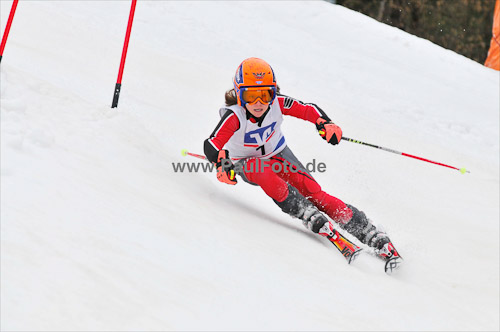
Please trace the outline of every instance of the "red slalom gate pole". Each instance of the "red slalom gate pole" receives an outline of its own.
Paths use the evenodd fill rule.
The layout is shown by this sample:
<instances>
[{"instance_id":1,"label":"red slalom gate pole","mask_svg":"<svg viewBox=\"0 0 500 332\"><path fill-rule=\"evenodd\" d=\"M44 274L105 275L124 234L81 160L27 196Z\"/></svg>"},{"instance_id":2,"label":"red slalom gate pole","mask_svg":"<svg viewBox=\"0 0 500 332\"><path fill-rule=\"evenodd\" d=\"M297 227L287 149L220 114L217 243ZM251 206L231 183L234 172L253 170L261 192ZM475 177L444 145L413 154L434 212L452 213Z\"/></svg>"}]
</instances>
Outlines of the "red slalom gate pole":
<instances>
[{"instance_id":1,"label":"red slalom gate pole","mask_svg":"<svg viewBox=\"0 0 500 332\"><path fill-rule=\"evenodd\" d=\"M346 137L343 137L340 139L345 140L354 143L355 143L383 150L389 152L412 158L419 160L446 167L460 171L462 174L469 173L471 172L469 171L464 168L459 168L441 163L429 160L424 158L401 152L391 149L364 142Z\"/></svg>"},{"instance_id":2,"label":"red slalom gate pole","mask_svg":"<svg viewBox=\"0 0 500 332\"><path fill-rule=\"evenodd\" d=\"M12 23L14 16L18 3L19 0L14 0L11 9L8 19L7 23L2 40L1 44L0 45L0 62L1 62L3 55L4 50L8 36Z\"/></svg>"},{"instance_id":3,"label":"red slalom gate pole","mask_svg":"<svg viewBox=\"0 0 500 332\"><path fill-rule=\"evenodd\" d=\"M132 26L137 0L132 0L131 8L130 12L129 17L126 33L124 44L118 76L116 85L115 86L114 94L112 104L112 108L117 108L121 88L121 84L123 73L124 66L129 42Z\"/></svg>"}]
</instances>

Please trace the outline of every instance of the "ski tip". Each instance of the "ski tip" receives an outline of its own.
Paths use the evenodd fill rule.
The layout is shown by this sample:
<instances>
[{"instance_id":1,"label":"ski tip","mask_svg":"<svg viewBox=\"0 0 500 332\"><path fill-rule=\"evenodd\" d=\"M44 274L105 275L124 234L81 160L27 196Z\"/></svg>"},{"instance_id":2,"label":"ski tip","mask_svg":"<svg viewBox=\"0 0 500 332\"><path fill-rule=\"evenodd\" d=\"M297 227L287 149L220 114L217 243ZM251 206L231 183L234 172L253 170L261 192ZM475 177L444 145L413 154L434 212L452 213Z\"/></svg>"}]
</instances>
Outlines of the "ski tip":
<instances>
[{"instance_id":1,"label":"ski tip","mask_svg":"<svg viewBox=\"0 0 500 332\"><path fill-rule=\"evenodd\" d=\"M182 156L187 156L188 152L188 150L186 149L182 149L181 152Z\"/></svg>"},{"instance_id":2,"label":"ski tip","mask_svg":"<svg viewBox=\"0 0 500 332\"><path fill-rule=\"evenodd\" d=\"M363 249L359 248L350 255L347 261L348 261L348 264L350 264L358 257L360 253Z\"/></svg>"},{"instance_id":3,"label":"ski tip","mask_svg":"<svg viewBox=\"0 0 500 332\"><path fill-rule=\"evenodd\" d=\"M401 257L397 256L399 257L394 257L388 260L387 261L385 265L385 272L389 275L391 275L400 268L404 261Z\"/></svg>"}]
</instances>

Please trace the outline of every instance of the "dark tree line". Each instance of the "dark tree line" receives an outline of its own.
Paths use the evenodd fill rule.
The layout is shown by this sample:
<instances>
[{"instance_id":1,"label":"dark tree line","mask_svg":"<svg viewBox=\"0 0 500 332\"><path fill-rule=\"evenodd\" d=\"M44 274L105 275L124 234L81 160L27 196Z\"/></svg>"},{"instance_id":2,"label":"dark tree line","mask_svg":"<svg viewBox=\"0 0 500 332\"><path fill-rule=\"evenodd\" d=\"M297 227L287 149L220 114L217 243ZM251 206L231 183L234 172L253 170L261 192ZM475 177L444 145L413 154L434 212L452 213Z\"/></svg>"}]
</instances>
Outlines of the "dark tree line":
<instances>
[{"instance_id":1,"label":"dark tree line","mask_svg":"<svg viewBox=\"0 0 500 332\"><path fill-rule=\"evenodd\" d=\"M426 39L481 63L485 61L489 47L492 34L493 14L496 0L338 0L334 1L330 1L362 13L380 21L401 29L412 34Z\"/></svg>"}]
</instances>

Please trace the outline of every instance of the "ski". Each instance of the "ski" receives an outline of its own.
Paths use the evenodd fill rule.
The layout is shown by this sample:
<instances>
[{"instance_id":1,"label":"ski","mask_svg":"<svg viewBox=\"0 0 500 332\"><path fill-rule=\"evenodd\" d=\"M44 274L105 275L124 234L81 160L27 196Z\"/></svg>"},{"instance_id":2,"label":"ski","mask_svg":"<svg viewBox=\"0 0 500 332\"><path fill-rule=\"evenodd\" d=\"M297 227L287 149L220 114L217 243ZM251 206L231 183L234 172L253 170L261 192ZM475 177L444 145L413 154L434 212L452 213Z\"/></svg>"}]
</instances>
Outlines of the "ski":
<instances>
[{"instance_id":1,"label":"ski","mask_svg":"<svg viewBox=\"0 0 500 332\"><path fill-rule=\"evenodd\" d=\"M331 222L327 222L320 230L319 235L327 238L339 251L347 260L348 264L352 263L363 249L346 238L334 228ZM375 250L375 255L385 262L384 269L385 273L390 275L400 268L400 267L404 261L395 248L392 242L387 242L381 249Z\"/></svg>"},{"instance_id":2,"label":"ski","mask_svg":"<svg viewBox=\"0 0 500 332\"><path fill-rule=\"evenodd\" d=\"M403 257L394 257L392 258L387 260L384 268L386 273L390 275L391 274L396 270L400 268L401 264L405 261L401 258Z\"/></svg>"},{"instance_id":3,"label":"ski","mask_svg":"<svg viewBox=\"0 0 500 332\"><path fill-rule=\"evenodd\" d=\"M390 275L400 268L400 267L404 261L395 248L392 242L387 242L381 249L376 251L377 256L385 261L384 272Z\"/></svg>"},{"instance_id":4,"label":"ski","mask_svg":"<svg viewBox=\"0 0 500 332\"><path fill-rule=\"evenodd\" d=\"M326 237L339 251L346 259L349 264L353 262L357 257L362 250L362 248L356 245L347 239L340 233L336 230L330 222L328 222L319 230L319 235Z\"/></svg>"}]
</instances>

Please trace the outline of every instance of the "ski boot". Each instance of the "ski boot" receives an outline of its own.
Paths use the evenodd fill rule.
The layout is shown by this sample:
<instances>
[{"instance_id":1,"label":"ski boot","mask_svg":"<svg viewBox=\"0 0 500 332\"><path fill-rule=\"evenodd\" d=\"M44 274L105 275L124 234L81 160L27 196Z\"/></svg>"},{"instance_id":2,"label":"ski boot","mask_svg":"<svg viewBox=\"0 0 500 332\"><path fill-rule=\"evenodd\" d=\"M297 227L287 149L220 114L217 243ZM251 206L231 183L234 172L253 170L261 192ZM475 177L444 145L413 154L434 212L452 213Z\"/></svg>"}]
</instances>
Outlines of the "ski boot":
<instances>
[{"instance_id":1,"label":"ski boot","mask_svg":"<svg viewBox=\"0 0 500 332\"><path fill-rule=\"evenodd\" d=\"M345 257L349 264L358 256L362 249L344 237L335 229L331 223L314 205L298 192L296 188L289 185L289 193L286 199L282 202L274 201L282 210L284 212L292 216L301 220L304 226L313 232L327 238L341 253Z\"/></svg>"},{"instance_id":2,"label":"ski boot","mask_svg":"<svg viewBox=\"0 0 500 332\"><path fill-rule=\"evenodd\" d=\"M380 249L376 249L375 251L379 257L385 260L385 271L387 274L391 274L397 269L398 269L403 262L403 260L389 239L389 242L386 242Z\"/></svg>"},{"instance_id":3,"label":"ski boot","mask_svg":"<svg viewBox=\"0 0 500 332\"><path fill-rule=\"evenodd\" d=\"M350 221L340 226L361 241L363 243L373 248L377 256L385 261L385 272L390 274L399 267L403 261L402 257L399 255L387 234L377 229L366 216L364 213L353 206L347 205L352 211L353 215Z\"/></svg>"},{"instance_id":4,"label":"ski boot","mask_svg":"<svg viewBox=\"0 0 500 332\"><path fill-rule=\"evenodd\" d=\"M314 233L318 233L321 228L329 221L310 201L308 201L305 197L301 195L295 187L288 185L289 189L289 193L286 199L282 202L277 202L275 199L275 203L280 207L282 211L298 219L302 220L303 225Z\"/></svg>"}]
</instances>

